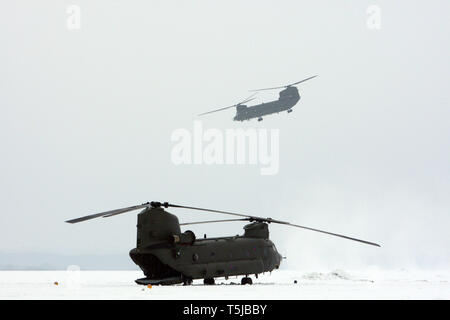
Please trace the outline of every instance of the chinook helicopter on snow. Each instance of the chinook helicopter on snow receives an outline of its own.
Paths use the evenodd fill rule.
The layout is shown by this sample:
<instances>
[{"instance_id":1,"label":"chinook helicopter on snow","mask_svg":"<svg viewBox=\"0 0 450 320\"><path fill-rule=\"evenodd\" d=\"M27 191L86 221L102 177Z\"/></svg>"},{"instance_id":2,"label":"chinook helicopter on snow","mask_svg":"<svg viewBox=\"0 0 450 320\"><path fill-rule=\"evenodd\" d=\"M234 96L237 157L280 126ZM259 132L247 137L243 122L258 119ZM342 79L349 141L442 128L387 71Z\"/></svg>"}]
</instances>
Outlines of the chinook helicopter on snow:
<instances>
[{"instance_id":1,"label":"chinook helicopter on snow","mask_svg":"<svg viewBox=\"0 0 450 320\"><path fill-rule=\"evenodd\" d=\"M249 90L257 92L265 90L284 89L279 92L279 98L276 100L251 106L244 105L249 102L255 99L254 96L256 93L237 104L199 114L199 116L225 110L231 108L236 108L236 114L233 120L238 121L250 120L256 118L260 121L262 121L264 116L285 111L289 113L292 112L292 109L300 99L300 96L296 85L316 77L318 76L316 75L297 82L283 86L253 90Z\"/></svg>"},{"instance_id":2,"label":"chinook helicopter on snow","mask_svg":"<svg viewBox=\"0 0 450 320\"><path fill-rule=\"evenodd\" d=\"M203 279L204 284L215 284L215 278L243 275L241 284L252 284L252 280L249 276L271 271L279 268L282 258L274 244L269 238L269 224L274 223L318 232L374 246L380 246L375 243L330 232L294 224L270 218L266 218L231 212L172 204L165 202L148 202L143 204L104 212L65 221L72 224L100 217L110 217L131 211L143 209L138 215L137 222L137 240L136 247L130 251L130 257L143 271L145 278L135 280L137 284L169 285L182 283L188 285L192 283L193 279ZM244 225L244 235L237 236L197 239L194 233L189 230L182 232L180 226L209 223L228 222L231 221L247 221L251 223ZM178 218L164 209L169 207L195 210L230 215L237 217L233 219L200 221L196 222L179 223Z\"/></svg>"}]
</instances>

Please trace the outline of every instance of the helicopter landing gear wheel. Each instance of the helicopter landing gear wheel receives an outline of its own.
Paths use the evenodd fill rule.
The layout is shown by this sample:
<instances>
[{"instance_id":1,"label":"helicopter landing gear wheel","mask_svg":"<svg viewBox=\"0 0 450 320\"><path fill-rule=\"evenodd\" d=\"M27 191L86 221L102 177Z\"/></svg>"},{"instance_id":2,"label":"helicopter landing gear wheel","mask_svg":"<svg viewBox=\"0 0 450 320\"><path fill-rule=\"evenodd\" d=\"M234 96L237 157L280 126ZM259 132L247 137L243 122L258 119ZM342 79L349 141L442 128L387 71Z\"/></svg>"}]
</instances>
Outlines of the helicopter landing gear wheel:
<instances>
[{"instance_id":1,"label":"helicopter landing gear wheel","mask_svg":"<svg viewBox=\"0 0 450 320\"><path fill-rule=\"evenodd\" d=\"M244 277L243 279L242 277L241 284L244 285L248 284L251 285L252 283L252 279L249 277Z\"/></svg>"},{"instance_id":2,"label":"helicopter landing gear wheel","mask_svg":"<svg viewBox=\"0 0 450 320\"><path fill-rule=\"evenodd\" d=\"M260 117L259 116L258 121L262 121L263 119L264 118Z\"/></svg>"},{"instance_id":3,"label":"helicopter landing gear wheel","mask_svg":"<svg viewBox=\"0 0 450 320\"><path fill-rule=\"evenodd\" d=\"M292 111L292 109L290 109L286 111L288 112L286 113L291 113Z\"/></svg>"},{"instance_id":4,"label":"helicopter landing gear wheel","mask_svg":"<svg viewBox=\"0 0 450 320\"><path fill-rule=\"evenodd\" d=\"M215 283L215 282L214 278L206 278L203 280L205 286L206 285L214 285Z\"/></svg>"},{"instance_id":5,"label":"helicopter landing gear wheel","mask_svg":"<svg viewBox=\"0 0 450 320\"><path fill-rule=\"evenodd\" d=\"M193 285L192 284L193 280L190 278L184 278L183 281L183 286Z\"/></svg>"}]
</instances>

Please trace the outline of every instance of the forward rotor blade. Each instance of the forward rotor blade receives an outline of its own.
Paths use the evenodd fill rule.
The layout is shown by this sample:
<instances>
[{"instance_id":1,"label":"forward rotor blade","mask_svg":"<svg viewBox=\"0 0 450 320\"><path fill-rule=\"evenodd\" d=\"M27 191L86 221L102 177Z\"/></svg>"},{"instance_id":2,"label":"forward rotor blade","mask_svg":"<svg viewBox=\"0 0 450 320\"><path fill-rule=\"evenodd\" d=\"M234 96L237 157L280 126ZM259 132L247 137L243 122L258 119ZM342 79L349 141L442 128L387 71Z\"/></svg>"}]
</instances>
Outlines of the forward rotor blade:
<instances>
[{"instance_id":1,"label":"forward rotor blade","mask_svg":"<svg viewBox=\"0 0 450 320\"><path fill-rule=\"evenodd\" d=\"M199 116L208 114L224 110L231 108L236 107L236 105L231 105L233 106L230 106L218 109L211 111L205 112L198 115Z\"/></svg>"},{"instance_id":2,"label":"forward rotor blade","mask_svg":"<svg viewBox=\"0 0 450 320\"><path fill-rule=\"evenodd\" d=\"M297 82L293 83L289 85L287 85L287 87L290 86L296 85L311 79L316 77L319 75L315 75L315 76L310 77Z\"/></svg>"},{"instance_id":3,"label":"forward rotor blade","mask_svg":"<svg viewBox=\"0 0 450 320\"><path fill-rule=\"evenodd\" d=\"M77 223L88 220L101 217L107 217L112 216L123 213L136 210L147 207L151 206L150 202L145 204L128 207L125 208L112 210L99 213L85 216L65 221L65 222L70 223Z\"/></svg>"},{"instance_id":4,"label":"forward rotor blade","mask_svg":"<svg viewBox=\"0 0 450 320\"><path fill-rule=\"evenodd\" d=\"M245 100L235 106L238 106L251 101L257 98L253 98Z\"/></svg>"},{"instance_id":5,"label":"forward rotor blade","mask_svg":"<svg viewBox=\"0 0 450 320\"><path fill-rule=\"evenodd\" d=\"M196 222L180 223L180 226L186 225L203 224L210 223L225 222L242 221L247 221L250 219L248 218L243 218L241 219L228 219L218 220L200 221Z\"/></svg>"},{"instance_id":6,"label":"forward rotor blade","mask_svg":"<svg viewBox=\"0 0 450 320\"><path fill-rule=\"evenodd\" d=\"M241 105L250 101L254 100L256 98L252 98L258 93L254 93L245 99L241 102L238 103L231 106L226 107L214 110L199 114L198 116L199 116L203 115L220 111L235 107Z\"/></svg>"}]
</instances>

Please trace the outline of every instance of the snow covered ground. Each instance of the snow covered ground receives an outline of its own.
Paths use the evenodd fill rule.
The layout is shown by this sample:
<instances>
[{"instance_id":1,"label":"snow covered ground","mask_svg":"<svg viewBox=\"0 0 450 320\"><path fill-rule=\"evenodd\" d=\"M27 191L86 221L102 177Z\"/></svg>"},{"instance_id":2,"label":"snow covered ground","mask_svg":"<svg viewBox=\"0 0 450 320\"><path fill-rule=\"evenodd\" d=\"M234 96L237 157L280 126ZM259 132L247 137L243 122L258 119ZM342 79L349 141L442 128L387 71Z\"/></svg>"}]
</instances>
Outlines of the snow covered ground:
<instances>
[{"instance_id":1,"label":"snow covered ground","mask_svg":"<svg viewBox=\"0 0 450 320\"><path fill-rule=\"evenodd\" d=\"M195 280L192 286L154 286L150 288L135 284L134 280L142 277L142 273L137 271L0 271L0 299L189 299L256 299L418 299L450 299L450 270L432 272L399 270L395 271L384 271L376 269L370 269L365 271L351 272L337 270L329 272L314 272L279 270L270 274L261 275L258 279L253 278L254 285L239 286L240 278L220 279L216 279L217 286L204 286L201 280Z\"/></svg>"}]
</instances>

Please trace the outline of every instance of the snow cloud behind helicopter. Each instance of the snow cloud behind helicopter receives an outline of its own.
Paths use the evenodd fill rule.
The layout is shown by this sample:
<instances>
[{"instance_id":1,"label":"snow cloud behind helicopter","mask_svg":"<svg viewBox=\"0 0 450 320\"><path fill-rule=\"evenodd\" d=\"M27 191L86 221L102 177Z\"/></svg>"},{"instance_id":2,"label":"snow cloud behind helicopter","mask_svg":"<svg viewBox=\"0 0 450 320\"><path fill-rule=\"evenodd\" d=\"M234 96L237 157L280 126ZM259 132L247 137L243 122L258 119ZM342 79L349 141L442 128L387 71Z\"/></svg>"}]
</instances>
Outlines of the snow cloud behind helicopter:
<instances>
[{"instance_id":1,"label":"snow cloud behind helicopter","mask_svg":"<svg viewBox=\"0 0 450 320\"><path fill-rule=\"evenodd\" d=\"M271 237L286 258L285 268L329 267L444 268L450 265L450 214L449 84L448 1L348 1L344 2L268 1L154 1L137 5L105 1L77 1L82 13L79 28L71 29L66 24L70 2L38 2L20 0L0 4L2 49L0 53L0 108L1 178L0 257L4 254L54 254L112 254L128 259L128 251L135 246L135 213L73 226L63 223L68 218L153 200L201 206L271 217L378 241L383 248L369 248L342 240L271 225ZM233 110L202 119L208 127L280 129L279 172L274 176L262 176L251 166L174 166L170 159L172 131L178 128L191 127L199 112L234 103L248 95L248 89L284 85L318 73L319 77L298 87L302 98L292 112L269 116L261 122L232 123ZM192 229L200 236L242 234L241 223L219 225L199 225ZM381 8L380 29L367 28L367 8L375 3ZM204 214L173 210L183 222L204 219ZM276 91L258 93L257 103L277 98Z\"/></svg>"}]
</instances>

